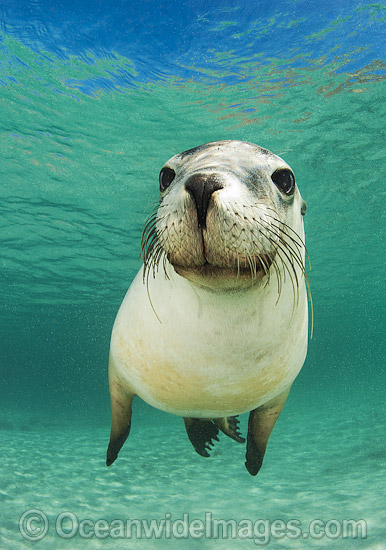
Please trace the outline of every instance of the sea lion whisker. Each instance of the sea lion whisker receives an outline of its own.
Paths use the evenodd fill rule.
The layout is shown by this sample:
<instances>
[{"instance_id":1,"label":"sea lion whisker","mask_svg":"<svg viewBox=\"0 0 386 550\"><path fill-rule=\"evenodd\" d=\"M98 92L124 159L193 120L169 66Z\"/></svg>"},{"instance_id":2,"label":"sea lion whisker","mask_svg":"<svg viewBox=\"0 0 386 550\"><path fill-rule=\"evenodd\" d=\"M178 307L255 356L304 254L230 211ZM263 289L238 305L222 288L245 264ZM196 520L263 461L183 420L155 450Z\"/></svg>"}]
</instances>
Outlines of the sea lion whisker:
<instances>
[{"instance_id":1,"label":"sea lion whisker","mask_svg":"<svg viewBox=\"0 0 386 550\"><path fill-rule=\"evenodd\" d=\"M271 274L270 273L270 269L266 263L265 262L263 257L259 254L257 254L257 257L264 271L266 277L266 281L264 287L267 287L270 281ZM269 259L271 260L271 264L272 262L271 258L269 255Z\"/></svg>"},{"instance_id":2,"label":"sea lion whisker","mask_svg":"<svg viewBox=\"0 0 386 550\"><path fill-rule=\"evenodd\" d=\"M302 256L300 255L300 251L294 249L289 242L285 240L281 234L276 232L272 230L272 224L266 226L260 222L263 227L279 239L279 241L283 246L290 254L296 262L304 275L305 269Z\"/></svg>"},{"instance_id":3,"label":"sea lion whisker","mask_svg":"<svg viewBox=\"0 0 386 550\"><path fill-rule=\"evenodd\" d=\"M281 278L281 274L280 270L277 265L277 263L275 259L275 257L271 258L271 264L275 272L277 281L278 291L278 297L275 304L276 306L280 298L281 292L282 282Z\"/></svg>"},{"instance_id":4,"label":"sea lion whisker","mask_svg":"<svg viewBox=\"0 0 386 550\"><path fill-rule=\"evenodd\" d=\"M285 261L281 255L281 252L285 255L287 259L289 259L284 250L279 246L278 245L277 254L281 261L284 269L283 271L285 275L286 270L290 279L293 291L293 307L294 309L296 302L297 304L297 298L299 291L299 286L296 272L291 262L290 263L290 264L292 268L292 273L288 266L287 262ZM295 274L296 282L298 284L295 285L294 279L292 275L293 272Z\"/></svg>"},{"instance_id":5,"label":"sea lion whisker","mask_svg":"<svg viewBox=\"0 0 386 550\"><path fill-rule=\"evenodd\" d=\"M155 254L154 253L153 268L153 276L155 277L156 272L158 272L159 262L161 257L164 252L164 251L161 245L159 245Z\"/></svg>"},{"instance_id":6,"label":"sea lion whisker","mask_svg":"<svg viewBox=\"0 0 386 550\"><path fill-rule=\"evenodd\" d=\"M154 225L147 233L143 238L142 242L141 243L141 255L150 245L151 247L151 242L155 239L157 239L157 229Z\"/></svg>"},{"instance_id":7,"label":"sea lion whisker","mask_svg":"<svg viewBox=\"0 0 386 550\"><path fill-rule=\"evenodd\" d=\"M278 213L273 209L272 208L268 208L268 209L273 211L275 215L271 215L271 214L265 212L265 215L280 224L280 226L285 228L295 235L296 238L300 241L302 246L306 246L303 240L299 234L289 225L285 222L283 220L279 219Z\"/></svg>"},{"instance_id":8,"label":"sea lion whisker","mask_svg":"<svg viewBox=\"0 0 386 550\"><path fill-rule=\"evenodd\" d=\"M154 214L149 218L147 219L143 229L142 234L146 234L149 230L149 229L155 225L157 217L156 214Z\"/></svg>"},{"instance_id":9,"label":"sea lion whisker","mask_svg":"<svg viewBox=\"0 0 386 550\"><path fill-rule=\"evenodd\" d=\"M280 236L279 235L279 240L280 242L283 246L289 253L293 259L300 269L303 276L305 276L306 272L302 257L295 251L293 249L287 241Z\"/></svg>"},{"instance_id":10,"label":"sea lion whisker","mask_svg":"<svg viewBox=\"0 0 386 550\"><path fill-rule=\"evenodd\" d=\"M297 232L292 229L294 228L292 228L284 222L281 221L276 218L271 218L273 219L281 225L287 229L288 229L293 233L294 233L301 243L301 245L304 249L307 256L308 261L309 265L309 269L311 270L311 262L309 253L304 241L297 233ZM289 234L288 237L290 238Z\"/></svg>"},{"instance_id":11,"label":"sea lion whisker","mask_svg":"<svg viewBox=\"0 0 386 550\"><path fill-rule=\"evenodd\" d=\"M272 243L276 247L277 251L281 250L288 260L291 266L296 280L297 292L295 292L295 285L290 271L286 263L280 255L279 256L281 260L283 265L287 270L290 277L294 292L294 301L296 298L296 303L298 303L299 291L299 282L297 274L295 269L293 265L292 259L293 255L289 256L285 250L285 248L275 241L268 235L263 233L264 237ZM259 225L268 232L272 232L269 226L265 226L262 222L259 222ZM284 271L284 278L285 276L285 269ZM276 236L276 233L272 233ZM285 278L284 281L285 283Z\"/></svg>"},{"instance_id":12,"label":"sea lion whisker","mask_svg":"<svg viewBox=\"0 0 386 550\"><path fill-rule=\"evenodd\" d=\"M298 256L301 257L302 250L305 248L292 237L286 233L283 229L273 224L269 224L272 229L272 230L276 230L279 238L288 245L293 245L293 249ZM283 238L286 237L286 239Z\"/></svg>"},{"instance_id":13,"label":"sea lion whisker","mask_svg":"<svg viewBox=\"0 0 386 550\"><path fill-rule=\"evenodd\" d=\"M261 255L259 254L257 254L257 257L259 261L266 276L268 275L269 271ZM268 281L269 280L267 276L267 283Z\"/></svg>"},{"instance_id":14,"label":"sea lion whisker","mask_svg":"<svg viewBox=\"0 0 386 550\"><path fill-rule=\"evenodd\" d=\"M281 250L288 260L289 264L291 267L295 278L297 291L296 294L296 304L298 304L299 296L299 282L298 275L295 268L294 264L292 260L295 259L296 262L296 259L291 254L287 254L287 250L284 246L278 245L278 248ZM300 264L300 268L303 269L301 265Z\"/></svg>"},{"instance_id":15,"label":"sea lion whisker","mask_svg":"<svg viewBox=\"0 0 386 550\"><path fill-rule=\"evenodd\" d=\"M312 340L313 335L314 323L314 315L313 302L311 290L308 276L306 272L304 272L304 275L306 283L308 294L308 298L310 303L311 315L311 324L310 337Z\"/></svg>"},{"instance_id":16,"label":"sea lion whisker","mask_svg":"<svg viewBox=\"0 0 386 550\"><path fill-rule=\"evenodd\" d=\"M150 295L149 286L149 270L147 271L146 280L146 288L147 294L149 301L151 307L154 313L160 324L162 324L162 322L157 313L155 309ZM144 272L145 274L145 271Z\"/></svg>"},{"instance_id":17,"label":"sea lion whisker","mask_svg":"<svg viewBox=\"0 0 386 550\"><path fill-rule=\"evenodd\" d=\"M152 228L152 234L146 244L145 248L141 252L141 256L143 257L144 265L143 280L149 272L153 267L153 279L155 276L155 263L157 255L161 249L163 252L163 248L161 245L159 240L166 228L159 232L157 228L154 228L154 232Z\"/></svg>"},{"instance_id":18,"label":"sea lion whisker","mask_svg":"<svg viewBox=\"0 0 386 550\"><path fill-rule=\"evenodd\" d=\"M141 242L141 252L140 257L142 257L142 255L146 250L148 246L148 244L152 237L157 234L157 230L155 224L155 223L150 224L146 227L142 233Z\"/></svg>"},{"instance_id":19,"label":"sea lion whisker","mask_svg":"<svg viewBox=\"0 0 386 550\"><path fill-rule=\"evenodd\" d=\"M275 221L279 224L278 226L272 223L270 223L270 225L286 236L289 239L299 248L299 250L305 249L305 245L302 239L295 232L297 239L287 232L286 230L289 226L270 216L266 216L269 217L274 221ZM300 242L297 241L299 240Z\"/></svg>"},{"instance_id":20,"label":"sea lion whisker","mask_svg":"<svg viewBox=\"0 0 386 550\"><path fill-rule=\"evenodd\" d=\"M163 269L166 279L169 280L170 278L167 271L167 258L165 253L164 252L163 259Z\"/></svg>"},{"instance_id":21,"label":"sea lion whisker","mask_svg":"<svg viewBox=\"0 0 386 550\"><path fill-rule=\"evenodd\" d=\"M288 246L291 246L291 248L297 256L301 261L303 264L302 251L303 250L305 250L304 246L300 244L288 234L281 228L273 224L269 224L271 228L277 230L277 235L280 240ZM297 248L292 248L292 245ZM286 239L283 238L286 237Z\"/></svg>"},{"instance_id":22,"label":"sea lion whisker","mask_svg":"<svg viewBox=\"0 0 386 550\"><path fill-rule=\"evenodd\" d=\"M278 254L284 268L284 284L287 271L290 278L294 296L294 302L293 307L299 303L299 281L297 273L294 266L294 262L298 265L303 275L306 277L305 269L302 256L299 254L303 248L308 253L304 242L297 232L288 225L277 218L277 213L273 208L267 207L263 204L258 203L253 205L258 208L261 207L264 215L270 218L279 224L279 226L270 223L269 225L264 223L260 220L255 220L261 228L265 229L270 234L277 238L280 244L270 237L261 230L262 235L274 246L283 253L287 260L284 262L282 255ZM281 233L286 236L296 249L292 247L290 243L284 239ZM274 216L267 214L266 209L272 210ZM288 232L282 228L288 229L297 237L295 238ZM275 272L281 276L280 271L276 266ZM292 273L287 265L287 261L292 268ZM283 284L283 281L280 281L279 285ZM278 233L272 229L277 229Z\"/></svg>"},{"instance_id":23,"label":"sea lion whisker","mask_svg":"<svg viewBox=\"0 0 386 550\"><path fill-rule=\"evenodd\" d=\"M246 256L251 274L251 283L253 286L254 279L255 277L253 269L253 265L251 256L248 252L246 255Z\"/></svg>"},{"instance_id":24,"label":"sea lion whisker","mask_svg":"<svg viewBox=\"0 0 386 550\"><path fill-rule=\"evenodd\" d=\"M302 256L301 256L299 251L292 248L291 244L287 241L279 234L271 230L272 233L278 238L280 243L285 247L294 259L304 275L305 269Z\"/></svg>"},{"instance_id":25,"label":"sea lion whisker","mask_svg":"<svg viewBox=\"0 0 386 550\"><path fill-rule=\"evenodd\" d=\"M249 252L247 255L251 276L251 284L253 285L256 274L254 270L253 259L253 258Z\"/></svg>"},{"instance_id":26,"label":"sea lion whisker","mask_svg":"<svg viewBox=\"0 0 386 550\"><path fill-rule=\"evenodd\" d=\"M146 248L145 248L141 251L141 255L143 259L145 268L145 271L151 264L155 248L155 247L159 245L157 236L155 235L147 244Z\"/></svg>"},{"instance_id":27,"label":"sea lion whisker","mask_svg":"<svg viewBox=\"0 0 386 550\"><path fill-rule=\"evenodd\" d=\"M147 219L150 217L151 217L159 211L159 208L161 208L161 203L158 201L150 204L149 206L153 206L149 213L148 212Z\"/></svg>"},{"instance_id":28,"label":"sea lion whisker","mask_svg":"<svg viewBox=\"0 0 386 550\"><path fill-rule=\"evenodd\" d=\"M253 268L254 270L254 276L256 280L257 274L257 262L256 257L254 254L252 257Z\"/></svg>"}]
</instances>

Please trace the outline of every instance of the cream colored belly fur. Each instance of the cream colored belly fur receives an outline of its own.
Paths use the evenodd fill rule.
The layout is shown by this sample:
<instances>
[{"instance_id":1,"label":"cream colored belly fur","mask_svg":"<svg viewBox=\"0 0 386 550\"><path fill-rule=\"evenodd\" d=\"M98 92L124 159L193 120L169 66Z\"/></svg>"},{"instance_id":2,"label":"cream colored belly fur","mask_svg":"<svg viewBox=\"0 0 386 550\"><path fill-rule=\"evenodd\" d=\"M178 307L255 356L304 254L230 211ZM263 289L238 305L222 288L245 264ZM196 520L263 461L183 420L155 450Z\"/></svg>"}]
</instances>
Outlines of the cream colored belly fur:
<instances>
[{"instance_id":1,"label":"cream colored belly fur","mask_svg":"<svg viewBox=\"0 0 386 550\"><path fill-rule=\"evenodd\" d=\"M307 336L307 304L305 288L300 288L298 303L294 305L293 289L284 288L278 303L276 286L271 284L269 289L256 286L247 290L218 293L193 286L169 267L167 277L161 269L154 280L151 275L146 288L141 269L124 299L115 322L111 342L110 373L129 394L136 394L152 406L170 413L186 417L213 418L237 415L254 409L282 392L291 385L302 365L306 354Z\"/></svg>"}]
</instances>

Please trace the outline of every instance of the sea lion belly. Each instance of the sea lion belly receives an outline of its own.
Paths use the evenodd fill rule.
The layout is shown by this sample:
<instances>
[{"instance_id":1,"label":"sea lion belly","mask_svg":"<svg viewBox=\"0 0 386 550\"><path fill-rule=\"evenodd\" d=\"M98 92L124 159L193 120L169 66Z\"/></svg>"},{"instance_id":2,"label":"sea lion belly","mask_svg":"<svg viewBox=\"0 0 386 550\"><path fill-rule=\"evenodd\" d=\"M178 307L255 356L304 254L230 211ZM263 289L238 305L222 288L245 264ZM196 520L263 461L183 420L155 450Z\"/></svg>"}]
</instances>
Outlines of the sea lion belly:
<instances>
[{"instance_id":1,"label":"sea lion belly","mask_svg":"<svg viewBox=\"0 0 386 550\"><path fill-rule=\"evenodd\" d=\"M152 406L177 415L207 418L235 415L252 410L281 392L293 382L304 360L307 340L307 317L302 310L307 307L305 293L289 325L289 315L285 297L275 306L276 296L257 288L218 295L205 289L193 289L180 275L170 272L167 279L162 272L149 281L148 290L143 283L141 270L133 282L121 306L113 330L111 345L111 360L124 385ZM271 315L277 319L280 308L284 310L281 323L271 324Z\"/></svg>"}]
</instances>

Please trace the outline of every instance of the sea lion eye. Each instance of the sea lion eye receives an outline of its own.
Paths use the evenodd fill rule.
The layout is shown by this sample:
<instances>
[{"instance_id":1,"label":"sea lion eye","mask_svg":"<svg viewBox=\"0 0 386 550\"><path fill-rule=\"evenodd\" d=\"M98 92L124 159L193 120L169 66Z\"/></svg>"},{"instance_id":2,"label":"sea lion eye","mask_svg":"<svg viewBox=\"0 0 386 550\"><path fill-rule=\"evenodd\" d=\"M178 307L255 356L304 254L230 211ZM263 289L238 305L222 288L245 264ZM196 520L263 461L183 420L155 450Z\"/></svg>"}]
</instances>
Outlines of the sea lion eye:
<instances>
[{"instance_id":1,"label":"sea lion eye","mask_svg":"<svg viewBox=\"0 0 386 550\"><path fill-rule=\"evenodd\" d=\"M281 191L288 196L293 194L295 187L295 179L294 175L291 170L284 168L283 169L279 169L274 172L271 177L272 180L279 189Z\"/></svg>"},{"instance_id":2,"label":"sea lion eye","mask_svg":"<svg viewBox=\"0 0 386 550\"><path fill-rule=\"evenodd\" d=\"M163 192L169 187L175 176L175 171L169 167L165 167L161 169L159 176L160 191Z\"/></svg>"}]
</instances>

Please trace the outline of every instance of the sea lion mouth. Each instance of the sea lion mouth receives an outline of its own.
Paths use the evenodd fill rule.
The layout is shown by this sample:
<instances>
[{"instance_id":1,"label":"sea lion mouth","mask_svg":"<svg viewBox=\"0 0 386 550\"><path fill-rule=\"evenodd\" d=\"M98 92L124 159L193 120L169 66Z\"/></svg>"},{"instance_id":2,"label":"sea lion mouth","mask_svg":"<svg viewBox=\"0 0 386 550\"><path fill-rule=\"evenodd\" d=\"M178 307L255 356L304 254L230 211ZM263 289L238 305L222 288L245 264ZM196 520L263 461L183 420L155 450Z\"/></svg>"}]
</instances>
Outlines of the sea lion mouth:
<instances>
[{"instance_id":1,"label":"sea lion mouth","mask_svg":"<svg viewBox=\"0 0 386 550\"><path fill-rule=\"evenodd\" d=\"M205 228L199 227L194 209L183 205L180 211L164 211L165 206L161 200L155 207L143 229L141 244L141 256L144 262L143 279L147 284L150 276L155 278L160 266L168 279L170 272L167 267L172 266L177 274L200 286L221 290L243 288L247 286L276 284L279 301L283 285L289 282L293 288L294 302L298 300L300 284L300 279L303 275L308 285L303 254L306 248L303 240L293 228L285 223L274 209L263 204L253 204L254 210L245 206L234 208L209 208Z\"/></svg>"},{"instance_id":2,"label":"sea lion mouth","mask_svg":"<svg viewBox=\"0 0 386 550\"><path fill-rule=\"evenodd\" d=\"M298 300L300 284L300 274L304 277L309 288L308 278L305 269L302 251L308 253L304 243L300 236L274 213L269 215L270 223L260 224L263 236L270 245L270 250L256 250L246 251L244 246L241 253L237 246L225 248L221 246L221 239L217 240L219 247L200 247L200 239L196 238L197 248L189 250L178 246L178 238L171 248L164 247L164 237L169 227L159 229L156 224L160 206L158 202L143 228L141 244L141 256L144 262L143 280L148 284L149 275L155 278L160 266L168 279L168 266L172 266L175 272L194 284L210 289L224 291L262 284L270 284L271 280L276 281L278 302L287 276L293 289L294 303ZM185 225L181 230L186 232ZM174 235L180 234L176 230Z\"/></svg>"},{"instance_id":3,"label":"sea lion mouth","mask_svg":"<svg viewBox=\"0 0 386 550\"><path fill-rule=\"evenodd\" d=\"M301 256L301 247L305 245L290 234L292 229L272 215L268 215L279 225L260 222L253 218L257 231L248 233L244 228L238 229L236 223L232 224L237 236L231 233L231 238L227 240L228 234L223 230L218 232L216 226L209 232L195 226L190 227L184 218L178 219L160 229L157 224L159 208L159 203L153 211L143 229L141 244L141 256L144 261L144 276L152 271L154 277L161 263L166 274L166 267L167 263L173 266L176 272L184 275L191 273L208 279L221 277L245 279L250 278L252 282L270 275L271 267L278 273L278 261L283 264L288 262L294 272L296 263L303 270L303 262ZM240 235L244 235L244 240L240 239Z\"/></svg>"},{"instance_id":4,"label":"sea lion mouth","mask_svg":"<svg viewBox=\"0 0 386 550\"><path fill-rule=\"evenodd\" d=\"M238 257L234 265L230 264L217 265L213 264L206 260L202 265L182 265L174 262L169 258L167 259L173 266L176 272L185 276L190 273L196 277L201 277L205 279L230 278L243 279L241 280L250 279L253 281L258 278L260 279L268 274L270 268L274 260L274 254L262 254L258 255L245 257Z\"/></svg>"}]
</instances>

